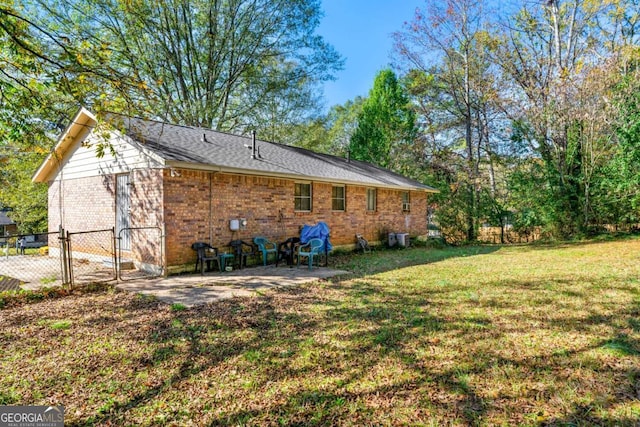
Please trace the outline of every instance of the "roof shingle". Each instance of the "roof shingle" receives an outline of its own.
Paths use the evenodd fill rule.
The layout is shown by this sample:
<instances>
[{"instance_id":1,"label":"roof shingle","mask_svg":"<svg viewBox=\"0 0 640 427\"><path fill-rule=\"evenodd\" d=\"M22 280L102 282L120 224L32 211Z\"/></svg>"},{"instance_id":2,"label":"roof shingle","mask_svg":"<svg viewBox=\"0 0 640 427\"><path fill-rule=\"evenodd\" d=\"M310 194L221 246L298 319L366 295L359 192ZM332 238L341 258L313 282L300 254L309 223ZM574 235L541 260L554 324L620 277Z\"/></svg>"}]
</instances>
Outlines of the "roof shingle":
<instances>
[{"instance_id":1,"label":"roof shingle","mask_svg":"<svg viewBox=\"0 0 640 427\"><path fill-rule=\"evenodd\" d=\"M7 212L3 210L0 210L0 226L13 225L16 223L7 216Z\"/></svg>"},{"instance_id":2,"label":"roof shingle","mask_svg":"<svg viewBox=\"0 0 640 427\"><path fill-rule=\"evenodd\" d=\"M434 188L390 171L368 163L315 152L300 148L260 140L256 141L258 155L252 159L251 138L201 128L175 125L136 118L119 116L117 120L129 137L165 160L167 164L176 163L188 163L197 168L218 167L224 169L240 170L249 173L270 176L293 176L299 179L317 180L426 191L437 192Z\"/></svg>"}]
</instances>

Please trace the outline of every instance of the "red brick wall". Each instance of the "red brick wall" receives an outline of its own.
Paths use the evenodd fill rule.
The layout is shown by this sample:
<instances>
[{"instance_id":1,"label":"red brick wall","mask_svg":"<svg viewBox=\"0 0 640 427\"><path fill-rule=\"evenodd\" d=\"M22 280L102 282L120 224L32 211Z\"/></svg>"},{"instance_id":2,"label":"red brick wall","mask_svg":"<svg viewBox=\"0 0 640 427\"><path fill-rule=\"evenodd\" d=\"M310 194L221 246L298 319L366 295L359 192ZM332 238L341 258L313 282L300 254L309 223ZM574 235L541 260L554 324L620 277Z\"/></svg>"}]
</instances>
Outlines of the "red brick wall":
<instances>
[{"instance_id":1,"label":"red brick wall","mask_svg":"<svg viewBox=\"0 0 640 427\"><path fill-rule=\"evenodd\" d=\"M76 232L115 228L116 217L115 208L116 175L107 175L66 180L61 184L57 182L50 183L48 195L48 223L50 232L58 231L60 223L67 231ZM130 177L130 195L131 227L162 226L163 211L162 206L162 170L135 170ZM136 238L132 240L134 253L148 252L149 248L144 248L140 245L159 244L161 232L136 232ZM52 246L57 244L57 239L52 239ZM143 241L139 236L150 237ZM61 219L60 203L63 207Z\"/></svg>"},{"instance_id":2,"label":"red brick wall","mask_svg":"<svg viewBox=\"0 0 640 427\"><path fill-rule=\"evenodd\" d=\"M177 265L194 261L195 253L189 248L194 241L204 241L225 250L229 240L240 239L251 241L254 236L263 235L274 241L281 241L289 237L299 235L299 228L305 224L312 225L319 221L327 222L331 230L331 240L334 245L354 244L356 233L363 233L368 240L376 241L382 229L397 232L407 232L414 235L427 233L426 211L427 207L427 194L420 192L411 192L411 213L402 213L402 191L377 189L377 211L366 213L366 188L359 186L346 186L346 211L332 211L332 184L312 183L312 212L294 212L294 180L180 170L180 176L172 177L167 170L164 174L164 189L167 260L168 265ZM230 219L247 218L247 227L233 233L229 227Z\"/></svg>"},{"instance_id":3,"label":"red brick wall","mask_svg":"<svg viewBox=\"0 0 640 427\"><path fill-rule=\"evenodd\" d=\"M57 232L61 223L67 231L76 232L112 228L115 223L115 205L114 201L115 189L115 176L109 175L66 180L61 183L57 181L49 183L48 200L48 224L49 232Z\"/></svg>"},{"instance_id":4,"label":"red brick wall","mask_svg":"<svg viewBox=\"0 0 640 427\"><path fill-rule=\"evenodd\" d=\"M366 187L346 185L346 211L332 211L332 184L312 183L312 212L294 212L294 180L182 170L172 176L171 170L137 170L131 173L131 227L165 227L165 254L168 266L194 262L195 254L190 247L194 241L205 241L224 250L232 239L251 240L259 234L277 242L298 234L304 224L312 225L320 221L327 222L331 231L331 240L334 245L347 245L355 243L355 233L361 233L370 241L377 241L381 231L405 232L415 235L427 234L427 193L411 192L411 212L402 213L402 191L377 189L377 209L373 212L366 212ZM59 205L61 190L63 195L64 227L71 232L110 228L115 226L115 175L66 180L62 186L52 182L49 191L49 231L57 231L61 222ZM134 253L143 252L145 257L155 258L155 231L143 234L149 238L132 238ZM247 219L247 227L233 233L229 226L230 219Z\"/></svg>"},{"instance_id":5,"label":"red brick wall","mask_svg":"<svg viewBox=\"0 0 640 427\"><path fill-rule=\"evenodd\" d=\"M126 254L136 261L156 265L163 265L162 254L163 250L161 237L164 232L163 225L164 212L163 207L163 170L158 169L133 170L130 175L130 191L131 227L146 229L131 230L131 254ZM150 229L145 227L155 227Z\"/></svg>"}]
</instances>

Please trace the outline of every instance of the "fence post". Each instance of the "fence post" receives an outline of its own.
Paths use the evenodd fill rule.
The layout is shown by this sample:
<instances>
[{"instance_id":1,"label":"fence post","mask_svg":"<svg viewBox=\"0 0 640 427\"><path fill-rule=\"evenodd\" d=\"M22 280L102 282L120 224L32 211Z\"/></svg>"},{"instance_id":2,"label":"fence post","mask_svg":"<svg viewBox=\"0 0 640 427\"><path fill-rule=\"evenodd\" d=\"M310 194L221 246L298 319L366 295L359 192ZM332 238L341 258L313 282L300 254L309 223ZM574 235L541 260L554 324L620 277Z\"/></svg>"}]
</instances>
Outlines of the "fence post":
<instances>
[{"instance_id":1,"label":"fence post","mask_svg":"<svg viewBox=\"0 0 640 427\"><path fill-rule=\"evenodd\" d=\"M116 253L117 251L116 260L116 273L117 281L122 281L121 272L121 268L120 263L122 259L122 236L121 238L122 233L122 229L120 229L115 240L116 242Z\"/></svg>"},{"instance_id":2,"label":"fence post","mask_svg":"<svg viewBox=\"0 0 640 427\"><path fill-rule=\"evenodd\" d=\"M61 225L59 231L59 239L61 267L62 277L62 285L66 285L70 284L67 257L68 256L67 251L66 237L64 229Z\"/></svg>"},{"instance_id":3,"label":"fence post","mask_svg":"<svg viewBox=\"0 0 640 427\"><path fill-rule=\"evenodd\" d=\"M69 277L69 283L70 287L74 287L73 264L73 260L72 245L70 231L66 231L66 248L67 256L66 254L67 269Z\"/></svg>"},{"instance_id":4,"label":"fence post","mask_svg":"<svg viewBox=\"0 0 640 427\"><path fill-rule=\"evenodd\" d=\"M117 243L116 231L115 227L112 227L112 248L113 258L112 256L115 272L115 276L116 282L120 280L119 273L119 261L120 257L118 251L119 246Z\"/></svg>"}]
</instances>

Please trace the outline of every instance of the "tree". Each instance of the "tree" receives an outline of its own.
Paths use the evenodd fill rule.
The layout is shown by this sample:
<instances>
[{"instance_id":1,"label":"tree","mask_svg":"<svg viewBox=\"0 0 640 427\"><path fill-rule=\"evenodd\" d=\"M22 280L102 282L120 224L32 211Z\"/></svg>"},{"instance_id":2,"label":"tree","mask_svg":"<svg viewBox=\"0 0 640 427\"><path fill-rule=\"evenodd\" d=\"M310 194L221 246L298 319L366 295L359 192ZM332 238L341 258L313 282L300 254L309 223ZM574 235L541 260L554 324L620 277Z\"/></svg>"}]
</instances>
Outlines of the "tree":
<instances>
[{"instance_id":1,"label":"tree","mask_svg":"<svg viewBox=\"0 0 640 427\"><path fill-rule=\"evenodd\" d=\"M404 31L395 34L396 51L407 72L408 86L417 111L422 133L422 147L436 163L435 177L442 171L443 164L447 164L446 185L454 185L456 198L464 197L467 203L456 203L464 208L466 240L476 240L478 223L485 209L480 205L484 186L488 186L495 205L497 187L494 166L495 159L491 126L497 111L493 70L487 54L487 40L482 3L468 0L449 0L445 2L429 3L425 10L417 10L413 21L405 25ZM452 203L453 197L441 202ZM483 181L486 173L488 182ZM456 218L456 225L461 222Z\"/></svg>"},{"instance_id":2,"label":"tree","mask_svg":"<svg viewBox=\"0 0 640 427\"><path fill-rule=\"evenodd\" d=\"M527 121L531 131L526 140L529 144L530 151L540 158L544 165L545 188L549 190L545 207L554 233L561 236L567 236L584 231L589 221L592 168L591 147L600 137L585 126L597 118L585 116L585 109L594 97L596 87L584 83L594 64L603 39L594 26L603 15L607 4L584 1L565 1L553 0L543 4L523 8L508 25L496 45L496 63L500 64L506 78L513 83L513 96L519 103L513 103L509 111L511 119Z\"/></svg>"},{"instance_id":3,"label":"tree","mask_svg":"<svg viewBox=\"0 0 640 427\"><path fill-rule=\"evenodd\" d=\"M341 57L315 32L321 16L318 0L230 0L226 1L148 0L100 0L89 2L73 0L38 0L14 3L10 0L0 4L0 96L0 134L0 161L4 162L0 203L13 208L15 215L20 214L16 204L29 206L11 195L38 200L40 208L31 212L45 212L46 200L42 199L42 189L28 188L28 178L51 147L63 118L68 118L80 103L98 112L111 111L240 133L255 128L263 138L282 138L289 130L317 113L319 83L328 79L342 66ZM26 154L37 156L38 160L26 161ZM19 152L24 162L13 162ZM21 138L5 137L12 132ZM97 155L106 147L98 146Z\"/></svg>"},{"instance_id":4,"label":"tree","mask_svg":"<svg viewBox=\"0 0 640 427\"><path fill-rule=\"evenodd\" d=\"M329 129L328 139L330 152L337 155L346 156L349 149L351 138L358 126L358 119L362 112L364 102L365 98L358 96L353 100L349 100L342 105L335 105L329 111L327 118Z\"/></svg>"},{"instance_id":5,"label":"tree","mask_svg":"<svg viewBox=\"0 0 640 427\"><path fill-rule=\"evenodd\" d=\"M354 159L370 162L402 173L403 157L407 147L411 145L416 135L415 118L407 97L394 72L389 69L384 69L377 74L368 98L363 102L362 110L358 116L358 125L351 137L349 147L351 155Z\"/></svg>"},{"instance_id":6,"label":"tree","mask_svg":"<svg viewBox=\"0 0 640 427\"><path fill-rule=\"evenodd\" d=\"M118 106L134 113L144 113L173 123L205 127L225 131L244 132L253 128L266 133L266 137L277 136L269 126L292 117L304 118L318 106L313 94L318 90L318 83L333 77L333 72L341 68L342 62L335 50L315 33L321 15L319 0L240 0L214 1L171 0L149 1L99 0L91 2L80 2L76 0L37 0L37 4L44 12L39 24L58 37L70 40L87 61L95 51L106 51L104 63L126 75L134 76L137 86L128 88L127 104Z\"/></svg>"},{"instance_id":7,"label":"tree","mask_svg":"<svg viewBox=\"0 0 640 427\"><path fill-rule=\"evenodd\" d=\"M278 141L320 152L345 157L347 156L350 138L357 126L357 120L358 116L362 110L362 105L364 98L358 96L353 101L349 100L343 105L335 105L324 115L319 115L300 124L288 128L287 136L283 139Z\"/></svg>"},{"instance_id":8,"label":"tree","mask_svg":"<svg viewBox=\"0 0 640 427\"><path fill-rule=\"evenodd\" d=\"M24 110L29 113L38 108L48 109L49 104L38 104L39 101L46 101L49 97L46 92L46 88L40 88L40 93L37 98L31 98L31 91L23 88L4 85L0 102L0 206L12 208L8 215L18 224L18 231L22 233L42 232L47 229L47 186L42 184L32 184L31 179L34 172L43 160L49 150L50 141L47 135L51 130L51 123L7 108L8 102L30 108ZM56 112L53 107L49 112Z\"/></svg>"},{"instance_id":9,"label":"tree","mask_svg":"<svg viewBox=\"0 0 640 427\"><path fill-rule=\"evenodd\" d=\"M430 3L395 37L398 55L420 128L415 160L425 163L424 173L432 176L444 196L438 200L438 211L453 231L462 224L459 208L464 212L467 239L472 239L479 220L492 220L503 224L504 213L511 212L517 226L526 231L539 224L557 236L565 237L589 231L593 226L633 221L638 217L633 200L638 197L635 165L638 155L635 113L639 105L634 98L636 62L631 54L638 45L640 17L637 0L614 0L603 2L587 0L560 0L528 2L515 12L512 3L500 4L507 17L499 23L489 21L482 4L465 0Z\"/></svg>"},{"instance_id":10,"label":"tree","mask_svg":"<svg viewBox=\"0 0 640 427\"><path fill-rule=\"evenodd\" d=\"M42 232L47 226L47 185L31 183L31 177L46 156L51 145L51 133L56 131L60 118L67 115L71 98L60 92L52 77L51 71L62 66L57 61L44 55L36 37L31 36L29 21L20 18L11 2L5 2L0 9L0 89L0 206L11 208L9 215L18 225L18 231L22 233Z\"/></svg>"},{"instance_id":11,"label":"tree","mask_svg":"<svg viewBox=\"0 0 640 427\"><path fill-rule=\"evenodd\" d=\"M611 100L610 107L615 110L615 115L611 114L615 119L611 121L612 132L617 138L617 144L611 144L611 153L607 158L608 162L601 166L602 172L594 198L606 220L610 223L635 226L640 219L639 211L640 207L640 86L640 50L635 49L627 52L610 72L617 80L611 84L611 89L608 95ZM622 72L611 73L615 70L622 70Z\"/></svg>"}]
</instances>

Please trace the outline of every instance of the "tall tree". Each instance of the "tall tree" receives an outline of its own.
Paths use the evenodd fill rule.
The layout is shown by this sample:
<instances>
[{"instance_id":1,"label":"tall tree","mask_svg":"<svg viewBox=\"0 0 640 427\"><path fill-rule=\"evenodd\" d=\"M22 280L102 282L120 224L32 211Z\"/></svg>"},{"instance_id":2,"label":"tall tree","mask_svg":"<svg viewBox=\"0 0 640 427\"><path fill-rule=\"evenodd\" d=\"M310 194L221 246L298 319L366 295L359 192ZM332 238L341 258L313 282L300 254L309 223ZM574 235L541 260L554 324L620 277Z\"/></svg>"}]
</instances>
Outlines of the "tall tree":
<instances>
[{"instance_id":1,"label":"tall tree","mask_svg":"<svg viewBox=\"0 0 640 427\"><path fill-rule=\"evenodd\" d=\"M32 35L33 28L28 20L21 18L12 2L4 2L0 8L0 206L11 208L9 215L18 225L18 231L23 233L40 232L46 229L47 185L36 185L31 182L31 177L48 152L51 145L50 133L56 131L60 118L66 116L71 98L60 92L52 74L54 70L58 71L65 66L53 58L44 54L38 38Z\"/></svg>"},{"instance_id":2,"label":"tall tree","mask_svg":"<svg viewBox=\"0 0 640 427\"><path fill-rule=\"evenodd\" d=\"M485 168L488 172L490 193L495 196L497 186L495 177L491 125L495 108L492 69L486 53L486 34L482 3L469 0L449 0L430 3L423 10L418 9L412 22L408 23L403 31L395 34L396 48L400 61L408 72L409 83L424 136L438 143L425 146L434 158L455 165L454 177L449 173L446 179L455 183L455 196L464 198L466 240L475 240L482 210L480 205L484 184L480 178ZM456 225L461 222L456 217Z\"/></svg>"},{"instance_id":3,"label":"tall tree","mask_svg":"<svg viewBox=\"0 0 640 427\"><path fill-rule=\"evenodd\" d=\"M602 171L602 178L596 183L598 191L594 191L593 199L599 208L601 223L627 226L631 225L635 226L640 219L640 85L640 48L634 50L630 50L620 57L620 61L608 64L606 76L610 79L601 78L600 81L611 82L611 78L617 80L608 86L612 89L605 94L611 101L608 106L610 121L608 137L615 135L617 144L610 144L611 155L607 157L608 163L601 167Z\"/></svg>"},{"instance_id":4,"label":"tall tree","mask_svg":"<svg viewBox=\"0 0 640 427\"><path fill-rule=\"evenodd\" d=\"M81 47L88 61L92 52L106 50L110 53L104 61L124 73L135 77L138 86L130 89L127 107L175 123L239 132L252 128L264 129L267 137L275 135L270 123L287 120L291 115L303 119L319 105L313 95L318 89L318 83L331 78L343 63L336 51L315 33L321 16L319 0L194 0L170 0L150 1L100 0L89 2L73 0L37 0L36 4L46 13L38 13L39 25Z\"/></svg>"},{"instance_id":5,"label":"tall tree","mask_svg":"<svg viewBox=\"0 0 640 427\"><path fill-rule=\"evenodd\" d=\"M362 113L363 106L365 98L358 96L355 99L347 101L342 105L335 105L330 109L327 117L329 129L328 141L329 141L329 152L338 155L346 156L349 149L351 138L358 126L358 118Z\"/></svg>"},{"instance_id":6,"label":"tall tree","mask_svg":"<svg viewBox=\"0 0 640 427\"><path fill-rule=\"evenodd\" d=\"M611 91L603 82L612 82L610 73L601 71L624 50L624 46L634 42L637 23L637 2L622 0L599 2L583 0L552 0L544 3L526 5L506 24L497 44L495 60L501 66L507 81L513 82L512 97L519 102L511 104L507 110L514 121L527 122L528 131L523 140L528 143L530 152L539 158L544 166L544 178L547 197L543 207L551 232L563 236L584 232L594 220L594 214L600 210L594 207L594 191L598 188L602 165L611 151L613 133L610 123L615 112L606 105Z\"/></svg>"},{"instance_id":7,"label":"tall tree","mask_svg":"<svg viewBox=\"0 0 640 427\"><path fill-rule=\"evenodd\" d=\"M372 88L367 99L363 102L362 110L358 116L358 125L351 137L349 147L352 157L356 159L371 162L380 166L401 172L403 168L405 151L412 143L416 136L415 117L413 111L410 107L408 97L393 71L389 69L384 69L377 74Z\"/></svg>"},{"instance_id":8,"label":"tall tree","mask_svg":"<svg viewBox=\"0 0 640 427\"><path fill-rule=\"evenodd\" d=\"M46 205L40 189L28 188L28 178L51 146L58 130L51 131L80 104L99 112L112 111L156 118L172 122L238 132L255 129L265 138L279 139L288 133L288 127L297 125L317 112L319 85L343 65L341 58L315 31L321 17L319 0L188 0L99 0L88 2L73 0L35 0L21 3L8 0L0 3L0 46L0 161L4 162L0 203L18 210L15 205L28 206L10 195L17 194L39 200L41 217ZM38 160L16 163L17 153L38 153Z\"/></svg>"},{"instance_id":9,"label":"tall tree","mask_svg":"<svg viewBox=\"0 0 640 427\"><path fill-rule=\"evenodd\" d=\"M358 121L358 117L362 110L362 105L365 99L359 96L352 100L348 100L342 105L333 105L326 115L320 115L315 118L293 128L289 130L288 139L282 140L285 144L288 140L291 145L296 145L302 147L329 154L346 157L348 152L350 139L357 127Z\"/></svg>"}]
</instances>

